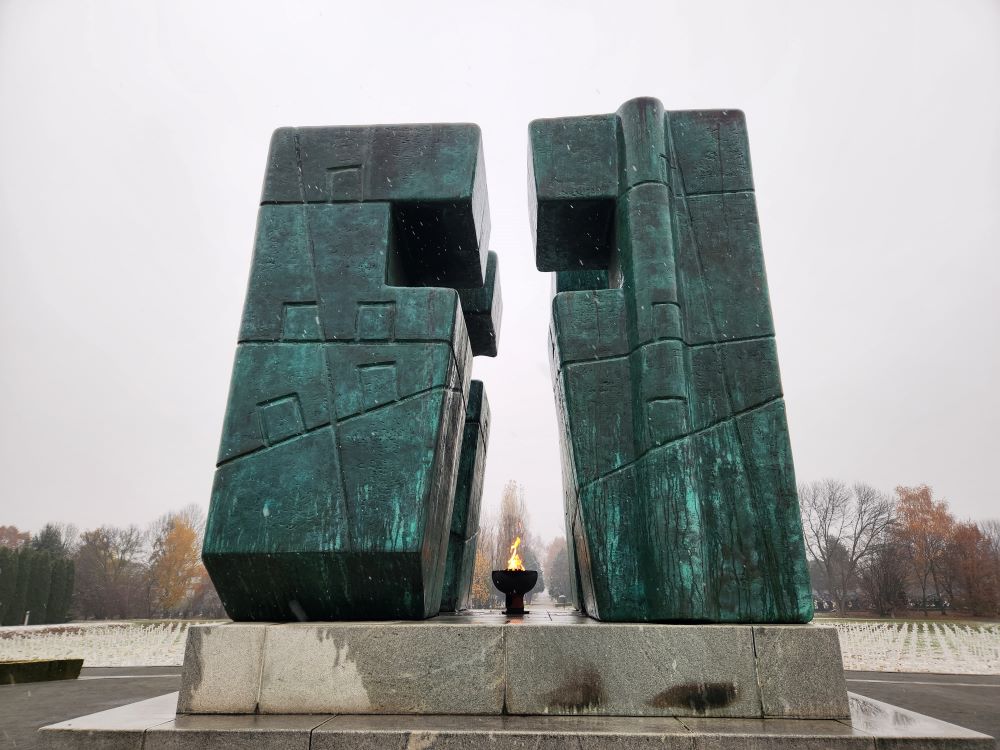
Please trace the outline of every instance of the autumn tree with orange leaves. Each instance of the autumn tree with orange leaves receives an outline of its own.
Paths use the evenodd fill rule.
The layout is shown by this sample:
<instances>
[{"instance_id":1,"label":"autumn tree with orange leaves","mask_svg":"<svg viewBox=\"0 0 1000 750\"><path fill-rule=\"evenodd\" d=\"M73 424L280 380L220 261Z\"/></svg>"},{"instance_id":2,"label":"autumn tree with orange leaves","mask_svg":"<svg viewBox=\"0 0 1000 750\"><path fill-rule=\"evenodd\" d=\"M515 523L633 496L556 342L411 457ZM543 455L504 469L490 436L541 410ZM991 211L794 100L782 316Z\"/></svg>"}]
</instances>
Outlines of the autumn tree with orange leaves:
<instances>
[{"instance_id":1,"label":"autumn tree with orange leaves","mask_svg":"<svg viewBox=\"0 0 1000 750\"><path fill-rule=\"evenodd\" d=\"M942 595L942 585L947 575L947 553L955 522L954 518L949 511L947 501L934 499L932 489L925 484L914 487L896 487L897 500L896 511L898 523L896 532L910 566L914 580L921 590L920 608L928 615L928 594L932 585L938 606L943 614L946 609Z\"/></svg>"},{"instance_id":2,"label":"autumn tree with orange leaves","mask_svg":"<svg viewBox=\"0 0 1000 750\"><path fill-rule=\"evenodd\" d=\"M974 616L987 616L996 614L998 610L998 584L995 560L990 540L977 523L969 522L961 522L954 525L946 554L949 570L955 585L955 592L962 605Z\"/></svg>"},{"instance_id":3,"label":"autumn tree with orange leaves","mask_svg":"<svg viewBox=\"0 0 1000 750\"><path fill-rule=\"evenodd\" d=\"M204 577L200 560L200 546L202 519L200 509L194 505L177 513L167 514L154 527L154 535L149 565L149 575L152 587L154 608L161 614L173 614L195 594L195 589Z\"/></svg>"},{"instance_id":4,"label":"autumn tree with orange leaves","mask_svg":"<svg viewBox=\"0 0 1000 750\"><path fill-rule=\"evenodd\" d=\"M16 526L10 525L11 526L4 525L0 527L0 547L12 549L17 549L25 545L30 541L31 535L29 532L22 532Z\"/></svg>"},{"instance_id":5,"label":"autumn tree with orange leaves","mask_svg":"<svg viewBox=\"0 0 1000 750\"><path fill-rule=\"evenodd\" d=\"M498 594L492 583L491 574L493 567L492 552L495 546L496 531L494 518L489 517L483 517L477 539L472 580L470 590L468 606L472 608L489 608L497 606Z\"/></svg>"}]
</instances>

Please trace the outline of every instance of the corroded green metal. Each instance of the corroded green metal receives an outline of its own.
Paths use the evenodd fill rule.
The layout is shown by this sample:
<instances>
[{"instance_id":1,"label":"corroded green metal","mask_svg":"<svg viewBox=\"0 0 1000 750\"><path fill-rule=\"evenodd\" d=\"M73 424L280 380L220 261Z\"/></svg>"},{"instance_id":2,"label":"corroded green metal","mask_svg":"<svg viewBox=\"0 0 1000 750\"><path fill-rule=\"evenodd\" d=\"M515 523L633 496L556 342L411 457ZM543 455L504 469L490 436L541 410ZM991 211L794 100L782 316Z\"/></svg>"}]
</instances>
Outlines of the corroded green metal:
<instances>
[{"instance_id":1,"label":"corroded green metal","mask_svg":"<svg viewBox=\"0 0 1000 750\"><path fill-rule=\"evenodd\" d=\"M441 611L455 611L467 608L473 574L479 527L478 521L483 488L483 482L490 421L489 406L482 381L472 380L470 387L461 450L441 604Z\"/></svg>"},{"instance_id":2,"label":"corroded green metal","mask_svg":"<svg viewBox=\"0 0 1000 750\"><path fill-rule=\"evenodd\" d=\"M498 272L498 259L496 253L491 251L488 257L485 283L477 287L466 289L458 289L472 348L473 355L496 356L500 322L502 314L502 301L500 291Z\"/></svg>"},{"instance_id":3,"label":"corroded green metal","mask_svg":"<svg viewBox=\"0 0 1000 750\"><path fill-rule=\"evenodd\" d=\"M204 560L229 615L238 620L423 618L439 612L463 432L473 351L495 353L495 340L470 344L465 315L476 315L478 330L497 332L500 289L479 290L497 304L464 311L457 290L481 287L487 282L488 217L479 128L467 125L279 129L273 136L259 214L255 249L206 530Z\"/></svg>"},{"instance_id":4,"label":"corroded green metal","mask_svg":"<svg viewBox=\"0 0 1000 750\"><path fill-rule=\"evenodd\" d=\"M556 272L550 347L562 438L567 535L572 548L580 603L590 615L607 621L805 622L812 618L812 606L757 218L744 117L737 111L666 112L655 98L628 101L615 114L534 121L530 126L532 215L538 269Z\"/></svg>"}]
</instances>

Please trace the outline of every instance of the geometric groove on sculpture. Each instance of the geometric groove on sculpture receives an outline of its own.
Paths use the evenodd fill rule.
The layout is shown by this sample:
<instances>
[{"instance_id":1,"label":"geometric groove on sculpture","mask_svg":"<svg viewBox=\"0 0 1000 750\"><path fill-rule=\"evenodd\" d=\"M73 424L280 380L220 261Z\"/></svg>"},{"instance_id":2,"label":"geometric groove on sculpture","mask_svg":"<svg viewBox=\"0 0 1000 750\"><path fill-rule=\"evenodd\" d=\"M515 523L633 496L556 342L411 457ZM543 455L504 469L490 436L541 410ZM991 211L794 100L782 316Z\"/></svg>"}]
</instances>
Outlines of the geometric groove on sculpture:
<instances>
[{"instance_id":1,"label":"geometric groove on sculpture","mask_svg":"<svg viewBox=\"0 0 1000 750\"><path fill-rule=\"evenodd\" d=\"M441 604L441 612L461 611L467 608L473 575L479 528L479 519L490 419L489 406L482 381L472 380L470 386L459 464Z\"/></svg>"},{"instance_id":2,"label":"geometric groove on sculpture","mask_svg":"<svg viewBox=\"0 0 1000 750\"><path fill-rule=\"evenodd\" d=\"M318 620L425 618L440 610L473 354L495 354L500 310L496 255L487 250L489 224L480 132L475 125L410 125L339 128L281 128L272 137L257 227L254 255L230 390L204 544L204 561L227 611L234 620ZM465 317L476 327L470 341ZM461 499L476 514L479 503Z\"/></svg>"},{"instance_id":3,"label":"geometric groove on sculpture","mask_svg":"<svg viewBox=\"0 0 1000 750\"><path fill-rule=\"evenodd\" d=\"M579 606L597 619L620 621L805 622L812 618L812 602L757 218L744 117L734 110L665 112L658 100L630 100L614 114L535 121L530 125L532 220L538 270L555 272L550 349L563 455L566 524Z\"/></svg>"}]
</instances>

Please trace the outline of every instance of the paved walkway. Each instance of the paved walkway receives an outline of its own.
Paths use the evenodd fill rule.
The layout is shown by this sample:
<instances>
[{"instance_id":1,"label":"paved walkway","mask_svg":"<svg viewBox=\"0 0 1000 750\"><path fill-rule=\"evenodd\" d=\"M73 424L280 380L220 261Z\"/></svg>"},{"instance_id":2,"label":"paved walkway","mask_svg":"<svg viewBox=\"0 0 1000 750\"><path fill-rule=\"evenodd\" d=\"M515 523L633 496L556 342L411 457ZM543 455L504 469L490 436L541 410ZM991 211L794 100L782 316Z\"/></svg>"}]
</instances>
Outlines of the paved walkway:
<instances>
[{"instance_id":1,"label":"paved walkway","mask_svg":"<svg viewBox=\"0 0 1000 750\"><path fill-rule=\"evenodd\" d=\"M104 710L178 690L180 685L180 669L176 667L139 667L135 668L83 668L80 679L0 686L0 747L4 750L24 750L44 747L36 736L37 728L53 723Z\"/></svg>"},{"instance_id":2,"label":"paved walkway","mask_svg":"<svg viewBox=\"0 0 1000 750\"><path fill-rule=\"evenodd\" d=\"M1000 677L991 676L869 672L847 672L847 686L849 691L988 734L996 738L1000 737Z\"/></svg>"},{"instance_id":3,"label":"paved walkway","mask_svg":"<svg viewBox=\"0 0 1000 750\"><path fill-rule=\"evenodd\" d=\"M135 668L88 668L83 670L79 680L37 683L0 687L0 748L15 750L42 748L35 731L41 726L179 690L180 676L178 667L139 667ZM848 690L995 736L1000 736L1000 678L956 675L848 672Z\"/></svg>"}]
</instances>

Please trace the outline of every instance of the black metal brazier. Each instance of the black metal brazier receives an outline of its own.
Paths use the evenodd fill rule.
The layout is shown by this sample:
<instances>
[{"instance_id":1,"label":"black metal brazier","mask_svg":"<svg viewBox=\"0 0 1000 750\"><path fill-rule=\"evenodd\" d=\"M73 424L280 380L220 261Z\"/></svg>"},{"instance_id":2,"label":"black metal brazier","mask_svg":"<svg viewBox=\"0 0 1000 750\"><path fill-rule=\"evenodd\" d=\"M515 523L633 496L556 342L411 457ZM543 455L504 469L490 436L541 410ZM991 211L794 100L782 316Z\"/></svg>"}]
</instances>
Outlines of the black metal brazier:
<instances>
[{"instance_id":1,"label":"black metal brazier","mask_svg":"<svg viewBox=\"0 0 1000 750\"><path fill-rule=\"evenodd\" d=\"M534 570L493 570L492 575L492 580L497 589L504 593L506 598L506 606L505 613L509 615L525 615L524 604L524 596L537 584L538 572Z\"/></svg>"}]
</instances>

